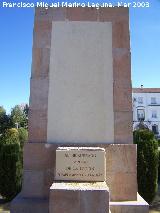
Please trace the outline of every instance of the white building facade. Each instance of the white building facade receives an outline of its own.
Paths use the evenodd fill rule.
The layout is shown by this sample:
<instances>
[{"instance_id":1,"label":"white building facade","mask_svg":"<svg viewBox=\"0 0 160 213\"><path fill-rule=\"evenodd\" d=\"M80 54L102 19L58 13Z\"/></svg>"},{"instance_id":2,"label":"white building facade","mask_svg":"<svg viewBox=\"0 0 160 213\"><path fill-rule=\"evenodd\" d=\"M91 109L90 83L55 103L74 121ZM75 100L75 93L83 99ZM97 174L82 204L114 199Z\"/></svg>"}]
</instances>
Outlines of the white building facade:
<instances>
[{"instance_id":1,"label":"white building facade","mask_svg":"<svg viewBox=\"0 0 160 213\"><path fill-rule=\"evenodd\" d=\"M143 122L149 129L153 131L156 136L156 137L160 138L160 88L133 88L132 90L132 94L133 112L133 129L136 129L141 120Z\"/></svg>"}]
</instances>

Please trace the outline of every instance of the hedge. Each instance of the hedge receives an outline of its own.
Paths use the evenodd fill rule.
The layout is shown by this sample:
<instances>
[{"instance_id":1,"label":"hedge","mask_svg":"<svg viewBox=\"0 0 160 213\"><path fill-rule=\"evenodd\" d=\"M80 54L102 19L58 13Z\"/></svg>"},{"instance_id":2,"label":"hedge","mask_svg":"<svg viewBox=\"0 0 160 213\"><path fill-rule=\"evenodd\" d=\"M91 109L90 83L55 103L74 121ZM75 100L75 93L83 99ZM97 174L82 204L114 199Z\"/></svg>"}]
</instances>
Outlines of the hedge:
<instances>
[{"instance_id":1,"label":"hedge","mask_svg":"<svg viewBox=\"0 0 160 213\"><path fill-rule=\"evenodd\" d=\"M22 127L18 129L19 139L21 148L23 149L24 143L27 141L28 137L28 131L24 128Z\"/></svg>"},{"instance_id":2,"label":"hedge","mask_svg":"<svg viewBox=\"0 0 160 213\"><path fill-rule=\"evenodd\" d=\"M21 190L22 176L22 152L20 144L18 131L15 129L9 129L11 130L7 130L5 134L0 138L0 193L4 199L10 200L15 197L17 193Z\"/></svg>"},{"instance_id":3,"label":"hedge","mask_svg":"<svg viewBox=\"0 0 160 213\"><path fill-rule=\"evenodd\" d=\"M159 160L158 173L158 181L160 184L160 150L159 152Z\"/></svg>"},{"instance_id":4,"label":"hedge","mask_svg":"<svg viewBox=\"0 0 160 213\"><path fill-rule=\"evenodd\" d=\"M138 191L143 198L149 203L151 203L155 196L157 190L158 184L157 185L158 179L158 155L159 157L158 148L158 143L154 136L153 132L149 130L145 129L146 130L138 130L134 131L134 143L137 144L137 173L138 187Z\"/></svg>"}]
</instances>

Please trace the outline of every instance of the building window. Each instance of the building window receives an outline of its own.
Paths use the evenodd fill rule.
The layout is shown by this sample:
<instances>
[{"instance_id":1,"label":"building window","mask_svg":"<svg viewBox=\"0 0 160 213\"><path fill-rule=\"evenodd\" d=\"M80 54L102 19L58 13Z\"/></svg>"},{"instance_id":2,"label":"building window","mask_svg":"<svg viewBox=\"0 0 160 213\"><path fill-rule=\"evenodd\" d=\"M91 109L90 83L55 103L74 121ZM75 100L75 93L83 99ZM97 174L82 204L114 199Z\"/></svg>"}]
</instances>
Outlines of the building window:
<instances>
[{"instance_id":1,"label":"building window","mask_svg":"<svg viewBox=\"0 0 160 213\"><path fill-rule=\"evenodd\" d=\"M139 104L143 104L143 97L138 97L138 102Z\"/></svg>"},{"instance_id":2,"label":"building window","mask_svg":"<svg viewBox=\"0 0 160 213\"><path fill-rule=\"evenodd\" d=\"M152 128L153 133L155 134L159 134L158 129L158 125L153 125Z\"/></svg>"},{"instance_id":3,"label":"building window","mask_svg":"<svg viewBox=\"0 0 160 213\"><path fill-rule=\"evenodd\" d=\"M156 98L155 97L151 97L151 104L156 104Z\"/></svg>"},{"instance_id":4,"label":"building window","mask_svg":"<svg viewBox=\"0 0 160 213\"><path fill-rule=\"evenodd\" d=\"M140 121L145 120L145 113L144 109L138 109L137 112L137 119Z\"/></svg>"},{"instance_id":5,"label":"building window","mask_svg":"<svg viewBox=\"0 0 160 213\"><path fill-rule=\"evenodd\" d=\"M152 111L152 118L157 118L157 111Z\"/></svg>"}]
</instances>

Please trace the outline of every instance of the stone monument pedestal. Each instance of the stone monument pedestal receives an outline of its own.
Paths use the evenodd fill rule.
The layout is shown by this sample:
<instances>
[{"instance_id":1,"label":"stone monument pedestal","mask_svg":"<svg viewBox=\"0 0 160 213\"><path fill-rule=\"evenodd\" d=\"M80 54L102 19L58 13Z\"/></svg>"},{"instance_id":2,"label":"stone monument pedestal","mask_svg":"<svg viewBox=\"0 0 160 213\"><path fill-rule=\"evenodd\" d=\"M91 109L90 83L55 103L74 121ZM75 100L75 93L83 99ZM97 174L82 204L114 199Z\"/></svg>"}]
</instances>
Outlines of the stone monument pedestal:
<instances>
[{"instance_id":1,"label":"stone monument pedestal","mask_svg":"<svg viewBox=\"0 0 160 213\"><path fill-rule=\"evenodd\" d=\"M11 213L45 213L60 212L64 213L64 207L69 213L73 212L71 208L71 200L75 199L74 213L85 212L90 213L109 212L109 204L111 213L148 213L148 204L137 197L137 164L136 147L133 143L132 120L132 102L131 93L132 89L131 80L131 60L129 26L129 12L128 8L118 7L96 9L86 7L70 8L65 7L61 8L36 8L35 15L33 42L31 85L29 116L29 141L25 144L24 151L24 166L22 192L11 202ZM105 183L101 183L100 190L90 183L88 189L84 190L77 187L77 182L74 186L62 183L65 179L61 179L61 183L57 183L57 177L66 176L60 169L60 174L56 174L56 166L60 162L56 162L56 151L58 147L98 147L104 149L106 154L106 160L102 167L106 174L100 173L98 177L105 177ZM77 173L83 177L82 173ZM100 211L96 208L100 206ZM89 177L88 171L86 177Z\"/></svg>"},{"instance_id":2,"label":"stone monument pedestal","mask_svg":"<svg viewBox=\"0 0 160 213\"><path fill-rule=\"evenodd\" d=\"M33 143L26 143L24 151L24 168L23 183L22 192L12 201L11 206L11 213L36 213L34 212L43 213L48 213L49 211L50 188L53 182L57 182L55 178L56 174L55 168L56 166L56 151L59 146L64 146L64 144L55 144ZM109 188L110 198L110 202L109 202L111 213L149 213L149 205L138 195L137 197L137 182L136 159L136 145L130 144L100 144L97 146L104 148L106 153L106 183ZM96 146L96 144L92 144L91 147ZM76 147L81 145L79 144L75 144ZM73 143L69 145L73 147ZM83 148L86 144L82 144Z\"/></svg>"},{"instance_id":3,"label":"stone monument pedestal","mask_svg":"<svg viewBox=\"0 0 160 213\"><path fill-rule=\"evenodd\" d=\"M49 213L58 213L62 212L69 213L109 213L109 189L106 184L105 182L84 183L70 182L64 182L60 183L56 182L58 183L53 183L50 189L49 208Z\"/></svg>"}]
</instances>

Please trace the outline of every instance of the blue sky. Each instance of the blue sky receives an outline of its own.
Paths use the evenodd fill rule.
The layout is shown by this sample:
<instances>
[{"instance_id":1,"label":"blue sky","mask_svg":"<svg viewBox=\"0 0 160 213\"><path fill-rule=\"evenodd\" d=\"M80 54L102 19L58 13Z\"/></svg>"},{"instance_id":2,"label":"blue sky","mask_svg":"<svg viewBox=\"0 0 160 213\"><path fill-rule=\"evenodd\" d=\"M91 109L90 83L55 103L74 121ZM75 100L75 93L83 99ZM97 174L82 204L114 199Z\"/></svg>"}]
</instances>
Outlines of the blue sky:
<instances>
[{"instance_id":1,"label":"blue sky","mask_svg":"<svg viewBox=\"0 0 160 213\"><path fill-rule=\"evenodd\" d=\"M0 88L0 105L3 105L7 112L17 104L25 103L29 103L29 81L31 73L32 42L33 23L34 13L34 9L28 8L27 9L21 8L2 8L2 0L0 2L0 25L1 29L0 38ZM150 8L136 8L130 7L130 23L131 45L132 69L132 83L133 87L138 87L142 84L146 87L160 87L160 80L159 76L160 68L160 53L159 55L160 47L160 0L149 0L143 2L150 2ZM120 2L139 2L137 1L125 0ZM23 2L35 2L34 0L22 1ZM117 2L119 1L106 1L103 2ZM11 2L21 2L17 0ZM97 0L93 2L102 2ZM83 2L82 0L76 2ZM140 3L144 1L139 0Z\"/></svg>"}]
</instances>

